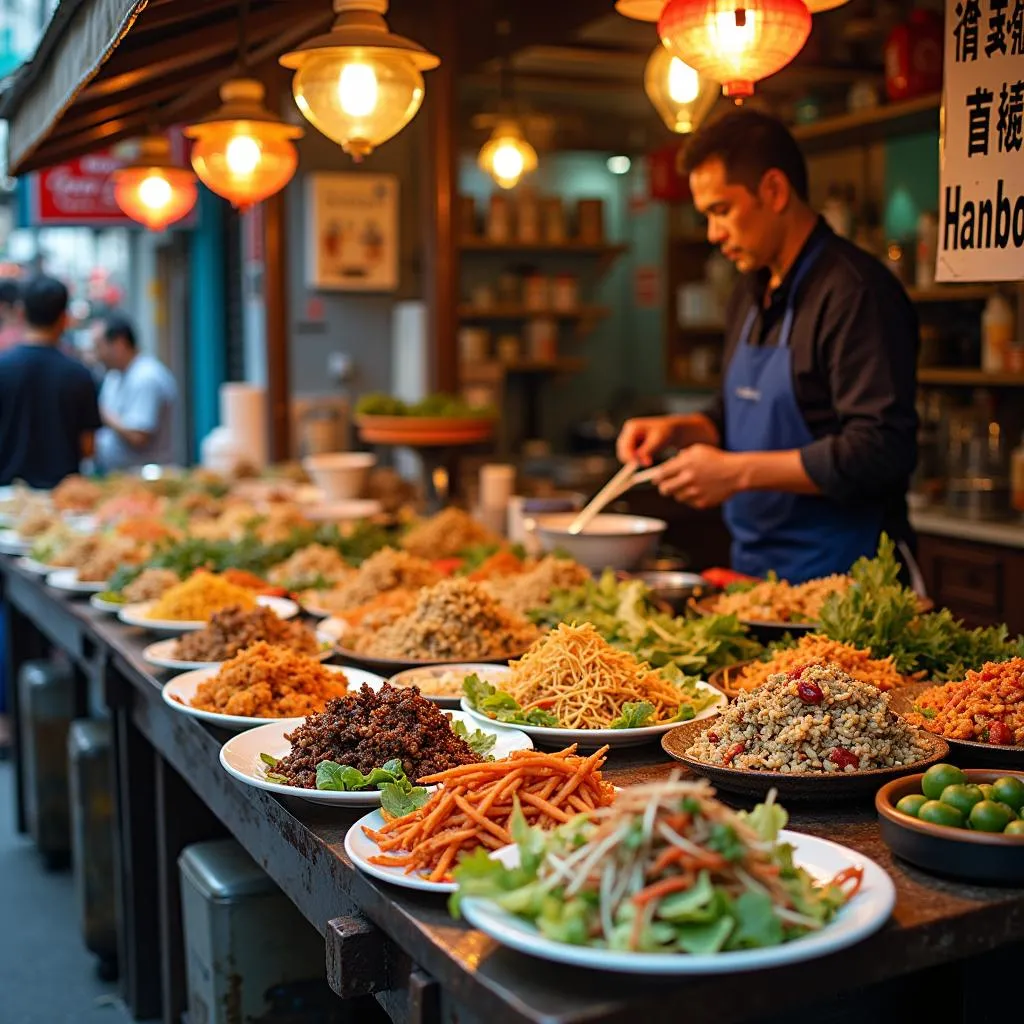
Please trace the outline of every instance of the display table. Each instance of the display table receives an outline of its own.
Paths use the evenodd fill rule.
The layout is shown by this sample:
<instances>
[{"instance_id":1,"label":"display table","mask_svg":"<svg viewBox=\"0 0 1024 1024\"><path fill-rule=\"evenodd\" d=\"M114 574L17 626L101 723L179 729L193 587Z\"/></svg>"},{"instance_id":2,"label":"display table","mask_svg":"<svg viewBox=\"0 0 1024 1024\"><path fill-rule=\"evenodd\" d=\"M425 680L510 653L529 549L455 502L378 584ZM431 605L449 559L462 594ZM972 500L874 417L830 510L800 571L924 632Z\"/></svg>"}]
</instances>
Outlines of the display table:
<instances>
[{"instance_id":1,"label":"display table","mask_svg":"<svg viewBox=\"0 0 1024 1024\"><path fill-rule=\"evenodd\" d=\"M146 634L53 591L6 559L0 561L14 662L48 642L61 647L78 667L83 681L102 686L113 722L120 881L119 940L125 998L134 1015L180 1022L186 998L176 857L191 842L229 833L241 843L324 937L328 979L335 991L346 997L373 992L398 1024L638 1024L738 1024L787 1016L791 1020L835 1020L822 1009L841 997L856 1019L882 1022L911 993L916 1019L953 1021L979 978L978 1000L991 999L992 966L971 959L1020 957L1012 945L1024 942L1024 889L981 888L946 882L895 861L881 841L873 810L838 806L794 813L791 826L844 843L877 860L895 880L899 901L888 927L850 950L805 964L736 977L649 979L587 971L546 963L500 948L488 938L449 917L444 899L376 883L353 868L342 848L345 831L362 812L347 813L275 797L235 782L219 767L218 752L227 735L168 708L160 698L160 682L141 660ZM664 776L676 766L655 746L610 755L607 776L620 785Z\"/></svg>"}]
</instances>

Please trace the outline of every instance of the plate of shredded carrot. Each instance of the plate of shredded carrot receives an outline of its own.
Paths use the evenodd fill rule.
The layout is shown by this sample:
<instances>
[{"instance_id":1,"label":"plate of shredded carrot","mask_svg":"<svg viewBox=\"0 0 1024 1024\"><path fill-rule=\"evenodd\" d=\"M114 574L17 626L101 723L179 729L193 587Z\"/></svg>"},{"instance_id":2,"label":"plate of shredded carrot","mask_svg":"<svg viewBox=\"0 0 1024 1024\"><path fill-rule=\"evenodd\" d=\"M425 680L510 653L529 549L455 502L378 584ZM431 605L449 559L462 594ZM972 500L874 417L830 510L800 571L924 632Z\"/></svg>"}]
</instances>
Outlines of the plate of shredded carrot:
<instances>
[{"instance_id":1,"label":"plate of shredded carrot","mask_svg":"<svg viewBox=\"0 0 1024 1024\"><path fill-rule=\"evenodd\" d=\"M360 869L376 878L408 888L438 892L455 891L450 872L463 856L479 848L490 851L502 848L512 841L511 824L516 811L530 824L546 830L567 823L581 813L612 804L616 789L601 776L608 748L604 747L585 757L578 754L574 745L555 753L526 750L513 751L505 760L466 765L420 779L422 784L438 787L423 806L407 815L387 820L381 810L365 816L346 833L345 850Z\"/></svg>"}]
</instances>

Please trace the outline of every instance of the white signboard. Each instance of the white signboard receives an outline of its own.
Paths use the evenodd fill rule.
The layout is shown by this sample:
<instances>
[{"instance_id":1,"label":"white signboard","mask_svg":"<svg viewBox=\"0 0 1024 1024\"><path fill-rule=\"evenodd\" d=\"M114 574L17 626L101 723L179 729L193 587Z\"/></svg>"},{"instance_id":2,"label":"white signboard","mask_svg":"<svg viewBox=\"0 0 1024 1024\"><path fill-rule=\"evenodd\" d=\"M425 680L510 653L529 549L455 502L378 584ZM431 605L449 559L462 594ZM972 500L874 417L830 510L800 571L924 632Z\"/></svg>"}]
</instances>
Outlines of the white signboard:
<instances>
[{"instance_id":1,"label":"white signboard","mask_svg":"<svg viewBox=\"0 0 1024 1024\"><path fill-rule=\"evenodd\" d=\"M308 175L306 181L307 284L314 289L373 292L394 291L398 286L398 182L396 176L355 173L324 173Z\"/></svg>"},{"instance_id":2,"label":"white signboard","mask_svg":"<svg viewBox=\"0 0 1024 1024\"><path fill-rule=\"evenodd\" d=\"M946 0L944 70L944 114L939 205L939 242L936 278L940 281L1024 281L1024 43L1024 2L1020 0Z\"/></svg>"}]
</instances>

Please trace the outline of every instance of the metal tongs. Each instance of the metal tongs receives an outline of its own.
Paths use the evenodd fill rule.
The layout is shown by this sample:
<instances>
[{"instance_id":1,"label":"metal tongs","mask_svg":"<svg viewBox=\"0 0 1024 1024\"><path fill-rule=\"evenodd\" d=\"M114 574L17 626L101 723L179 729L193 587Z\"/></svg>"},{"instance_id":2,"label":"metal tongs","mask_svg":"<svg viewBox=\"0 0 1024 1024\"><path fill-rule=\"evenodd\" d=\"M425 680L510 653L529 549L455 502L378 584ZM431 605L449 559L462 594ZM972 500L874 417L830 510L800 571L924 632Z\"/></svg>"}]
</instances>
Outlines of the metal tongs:
<instances>
[{"instance_id":1,"label":"metal tongs","mask_svg":"<svg viewBox=\"0 0 1024 1024\"><path fill-rule=\"evenodd\" d=\"M571 535L580 534L593 519L608 505L634 486L651 481L657 473L659 467L654 467L638 472L640 466L633 461L624 465L581 511L568 527L567 532Z\"/></svg>"}]
</instances>

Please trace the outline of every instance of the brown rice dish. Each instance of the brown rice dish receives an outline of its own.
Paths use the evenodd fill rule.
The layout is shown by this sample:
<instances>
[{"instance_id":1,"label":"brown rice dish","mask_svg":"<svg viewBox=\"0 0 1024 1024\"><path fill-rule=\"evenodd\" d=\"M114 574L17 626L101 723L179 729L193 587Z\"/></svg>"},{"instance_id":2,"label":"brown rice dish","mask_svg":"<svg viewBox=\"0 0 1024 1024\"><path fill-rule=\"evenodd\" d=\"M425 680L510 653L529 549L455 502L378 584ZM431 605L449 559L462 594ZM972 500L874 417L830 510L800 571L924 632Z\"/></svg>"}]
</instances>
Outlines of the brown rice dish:
<instances>
[{"instance_id":1,"label":"brown rice dish","mask_svg":"<svg viewBox=\"0 0 1024 1024\"><path fill-rule=\"evenodd\" d=\"M173 570L154 568L143 570L138 577L125 587L122 594L127 603L138 603L156 600L181 581L178 576Z\"/></svg>"},{"instance_id":2,"label":"brown rice dish","mask_svg":"<svg viewBox=\"0 0 1024 1024\"><path fill-rule=\"evenodd\" d=\"M964 681L929 687L915 699L914 712L905 716L909 723L950 739L1010 746L1024 746L1024 658L1015 658L1002 663L986 663L980 671L967 671Z\"/></svg>"},{"instance_id":3,"label":"brown rice dish","mask_svg":"<svg viewBox=\"0 0 1024 1024\"><path fill-rule=\"evenodd\" d=\"M216 611L235 605L247 610L256 606L255 596L251 590L229 583L218 576L204 571L197 571L188 579L170 588L150 608L146 617L153 620L188 621L206 621Z\"/></svg>"},{"instance_id":4,"label":"brown rice dish","mask_svg":"<svg viewBox=\"0 0 1024 1024\"><path fill-rule=\"evenodd\" d=\"M721 713L689 748L688 755L709 764L747 770L802 774L851 772L910 765L926 757L929 751L921 737L889 709L888 697L875 687L857 681L837 667L813 665L791 674L778 673L757 689L741 695Z\"/></svg>"},{"instance_id":5,"label":"brown rice dish","mask_svg":"<svg viewBox=\"0 0 1024 1024\"><path fill-rule=\"evenodd\" d=\"M330 613L347 612L367 604L384 592L399 590L416 591L423 587L431 586L442 580L442 575L426 560L392 548L383 548L365 561L362 565L331 590L315 591L308 594L308 603Z\"/></svg>"},{"instance_id":6,"label":"brown rice dish","mask_svg":"<svg viewBox=\"0 0 1024 1024\"><path fill-rule=\"evenodd\" d=\"M343 642L346 647L371 657L418 661L479 661L518 656L538 637L538 629L521 616L503 607L480 586L464 579L448 579L420 591L412 611L376 630L369 620L345 634Z\"/></svg>"},{"instance_id":7,"label":"brown rice dish","mask_svg":"<svg viewBox=\"0 0 1024 1024\"><path fill-rule=\"evenodd\" d=\"M411 527L400 542L402 550L425 559L439 559L452 557L470 547L478 545L497 545L501 543L501 539L461 509L449 507L432 517L418 522Z\"/></svg>"},{"instance_id":8,"label":"brown rice dish","mask_svg":"<svg viewBox=\"0 0 1024 1024\"><path fill-rule=\"evenodd\" d=\"M714 613L723 615L734 614L742 620L773 622L811 623L816 622L827 599L834 593L845 593L853 583L847 575L833 575L794 585L782 580L766 580L748 589L718 596L710 607Z\"/></svg>"},{"instance_id":9,"label":"brown rice dish","mask_svg":"<svg viewBox=\"0 0 1024 1024\"><path fill-rule=\"evenodd\" d=\"M216 675L200 684L191 703L192 708L221 714L260 718L280 718L301 717L321 711L329 701L345 695L348 682L342 673L329 670L317 660L280 647L258 642L223 665Z\"/></svg>"},{"instance_id":10,"label":"brown rice dish","mask_svg":"<svg viewBox=\"0 0 1024 1024\"><path fill-rule=\"evenodd\" d=\"M121 566L138 564L146 557L147 547L131 539L115 537L105 537L100 539L91 552L78 563L78 580L85 582L106 582Z\"/></svg>"},{"instance_id":11,"label":"brown rice dish","mask_svg":"<svg viewBox=\"0 0 1024 1024\"><path fill-rule=\"evenodd\" d=\"M832 640L820 634L806 634L800 638L796 646L776 651L768 662L755 661L731 671L728 676L727 687L734 690L753 690L778 672L787 673L810 664L830 664L841 669L855 679L874 686L881 690L890 690L909 681L895 667L891 658L873 659L870 651Z\"/></svg>"},{"instance_id":12,"label":"brown rice dish","mask_svg":"<svg viewBox=\"0 0 1024 1024\"><path fill-rule=\"evenodd\" d=\"M182 637L176 644L174 656L178 660L196 662L225 662L256 643L265 643L275 647L283 647L301 655L316 656L320 651L320 644L314 632L298 622L283 620L268 608L259 606L248 611L234 606L214 613L207 627Z\"/></svg>"},{"instance_id":13,"label":"brown rice dish","mask_svg":"<svg viewBox=\"0 0 1024 1024\"><path fill-rule=\"evenodd\" d=\"M45 508L38 508L23 516L19 522L17 532L20 538L27 540L38 538L55 528L63 526L63 521L60 516Z\"/></svg>"},{"instance_id":14,"label":"brown rice dish","mask_svg":"<svg viewBox=\"0 0 1024 1024\"><path fill-rule=\"evenodd\" d=\"M52 501L55 508L61 511L72 512L88 512L94 510L104 497L104 489L95 482L76 474L64 479L52 492Z\"/></svg>"},{"instance_id":15,"label":"brown rice dish","mask_svg":"<svg viewBox=\"0 0 1024 1024\"><path fill-rule=\"evenodd\" d=\"M307 589L321 581L335 583L352 574L354 570L342 557L336 549L318 544L312 544L295 552L292 556L272 568L267 576L271 583L286 587L291 590L300 590Z\"/></svg>"},{"instance_id":16,"label":"brown rice dish","mask_svg":"<svg viewBox=\"0 0 1024 1024\"><path fill-rule=\"evenodd\" d=\"M520 574L492 579L482 584L489 593L508 608L522 614L549 603L554 592L563 589L570 589L581 585L591 578L588 570L573 560L546 556Z\"/></svg>"}]
</instances>

